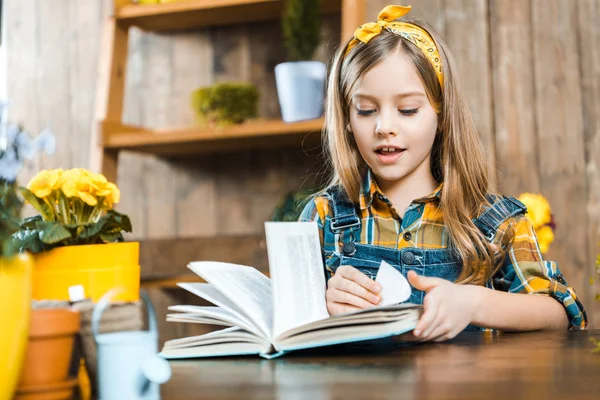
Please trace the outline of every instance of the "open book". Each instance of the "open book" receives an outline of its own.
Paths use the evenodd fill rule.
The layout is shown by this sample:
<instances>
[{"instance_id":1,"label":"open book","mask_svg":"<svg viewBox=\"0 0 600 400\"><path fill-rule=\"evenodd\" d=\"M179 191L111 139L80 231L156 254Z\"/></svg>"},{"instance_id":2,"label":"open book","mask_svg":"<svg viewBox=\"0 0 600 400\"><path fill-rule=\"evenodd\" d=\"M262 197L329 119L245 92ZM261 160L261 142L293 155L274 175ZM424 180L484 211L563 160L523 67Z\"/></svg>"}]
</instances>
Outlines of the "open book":
<instances>
[{"instance_id":1,"label":"open book","mask_svg":"<svg viewBox=\"0 0 600 400\"><path fill-rule=\"evenodd\" d=\"M220 325L227 328L202 335L167 341L161 353L167 359L255 354L268 358L274 358L289 351L336 344L376 339L404 333L413 330L421 313L421 306L399 302L409 299L410 287L406 282L401 289L398 279L405 282L404 277L391 266L382 267L377 279L382 286L382 304L374 308L332 317L328 313L325 300L326 282L316 223L298 222L268 222L265 224L270 278L251 267L218 262L192 262L187 266L208 283L180 283L179 286L205 299L216 306L173 306L168 309L177 313L167 315L167 321ZM387 279L379 279L380 275L388 275Z\"/></svg>"}]
</instances>

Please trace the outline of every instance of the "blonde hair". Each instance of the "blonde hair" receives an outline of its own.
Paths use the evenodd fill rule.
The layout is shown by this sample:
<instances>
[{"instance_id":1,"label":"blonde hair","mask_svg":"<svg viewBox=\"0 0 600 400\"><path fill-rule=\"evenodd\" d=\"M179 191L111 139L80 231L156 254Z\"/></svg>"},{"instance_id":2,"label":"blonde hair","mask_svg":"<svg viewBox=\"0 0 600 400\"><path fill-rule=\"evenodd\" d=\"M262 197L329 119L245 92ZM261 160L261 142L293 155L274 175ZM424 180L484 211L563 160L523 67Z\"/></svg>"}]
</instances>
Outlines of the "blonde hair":
<instances>
[{"instance_id":1,"label":"blonde hair","mask_svg":"<svg viewBox=\"0 0 600 400\"><path fill-rule=\"evenodd\" d=\"M487 282L499 266L504 254L498 254L498 249L485 239L483 234L470 219L480 214L483 206L489 204L486 198L489 187L489 167L486 161L485 153L457 76L455 64L449 49L437 32L425 23L414 21L408 21L428 31L436 43L441 57L445 86L441 88L434 68L419 48L400 36L384 30L367 44L359 43L344 56L346 45L338 51L330 68L325 106L324 148L328 154L333 174L329 186L341 186L350 201L358 203L363 178L367 167L359 152L353 136L348 130L351 99L365 73L387 55L395 51L402 51L415 67L431 104L438 113L438 129L431 153L431 172L438 182L444 182L440 203L452 246L463 263L462 271L456 282L479 284Z\"/></svg>"}]
</instances>

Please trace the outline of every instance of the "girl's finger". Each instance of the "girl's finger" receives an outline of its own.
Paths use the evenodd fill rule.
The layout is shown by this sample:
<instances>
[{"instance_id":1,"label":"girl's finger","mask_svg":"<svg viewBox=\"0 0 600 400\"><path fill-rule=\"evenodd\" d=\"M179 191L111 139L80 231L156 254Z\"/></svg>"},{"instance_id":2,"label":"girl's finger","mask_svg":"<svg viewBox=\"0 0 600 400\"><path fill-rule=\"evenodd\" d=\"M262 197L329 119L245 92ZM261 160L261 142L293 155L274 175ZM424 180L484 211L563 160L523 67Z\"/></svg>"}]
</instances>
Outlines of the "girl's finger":
<instances>
[{"instance_id":1,"label":"girl's finger","mask_svg":"<svg viewBox=\"0 0 600 400\"><path fill-rule=\"evenodd\" d=\"M437 338L440 339L435 341L444 341L449 340L454 338L459 334L461 333L463 329L461 328L457 329L456 327L452 329L443 337L441 338Z\"/></svg>"},{"instance_id":2,"label":"girl's finger","mask_svg":"<svg viewBox=\"0 0 600 400\"><path fill-rule=\"evenodd\" d=\"M328 289L328 293L326 295L327 300L342 304L349 305L356 307L360 309L364 309L373 307L373 304L364 299L363 298L347 292L336 289Z\"/></svg>"},{"instance_id":3,"label":"girl's finger","mask_svg":"<svg viewBox=\"0 0 600 400\"><path fill-rule=\"evenodd\" d=\"M424 337L425 332L429 329L437 316L438 312L438 307L436 303L430 295L426 295L423 303L424 311L414 331L414 335L419 338Z\"/></svg>"},{"instance_id":4,"label":"girl's finger","mask_svg":"<svg viewBox=\"0 0 600 400\"><path fill-rule=\"evenodd\" d=\"M344 304L336 303L327 303L328 312L329 310L330 315L336 315L349 313L361 310L359 308Z\"/></svg>"},{"instance_id":5,"label":"girl's finger","mask_svg":"<svg viewBox=\"0 0 600 400\"><path fill-rule=\"evenodd\" d=\"M357 269L353 267L349 266L340 266L336 271L344 278L353 281L375 294L377 294L381 291L381 287L379 284Z\"/></svg>"},{"instance_id":6,"label":"girl's finger","mask_svg":"<svg viewBox=\"0 0 600 400\"><path fill-rule=\"evenodd\" d=\"M355 282L347 279L343 279L343 280L339 282L337 288L342 291L358 296L366 300L375 305L377 305L380 301L380 297L374 294L362 286Z\"/></svg>"},{"instance_id":7,"label":"girl's finger","mask_svg":"<svg viewBox=\"0 0 600 400\"><path fill-rule=\"evenodd\" d=\"M425 336L424 334L423 341L442 341L446 340L446 335L448 335L451 330L451 326L446 322L442 320L433 330Z\"/></svg>"}]
</instances>

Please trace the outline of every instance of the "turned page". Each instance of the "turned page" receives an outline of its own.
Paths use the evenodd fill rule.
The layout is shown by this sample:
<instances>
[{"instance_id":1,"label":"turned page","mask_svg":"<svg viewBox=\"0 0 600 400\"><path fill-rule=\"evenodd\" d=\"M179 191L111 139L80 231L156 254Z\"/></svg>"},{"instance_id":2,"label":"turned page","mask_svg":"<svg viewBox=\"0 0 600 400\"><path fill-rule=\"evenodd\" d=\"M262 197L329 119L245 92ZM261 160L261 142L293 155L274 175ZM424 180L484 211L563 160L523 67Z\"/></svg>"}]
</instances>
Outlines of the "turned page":
<instances>
[{"instance_id":1,"label":"turned page","mask_svg":"<svg viewBox=\"0 0 600 400\"><path fill-rule=\"evenodd\" d=\"M268 252L269 266L273 291L274 324L273 333L273 338L290 329L329 317L325 300L326 285L317 224L313 222L266 222L265 226Z\"/></svg>"},{"instance_id":2,"label":"turned page","mask_svg":"<svg viewBox=\"0 0 600 400\"><path fill-rule=\"evenodd\" d=\"M272 299L272 289L270 279L252 267L220 262L191 262L188 266L192 271L203 278L219 292L230 301L248 317L264 335L265 339L270 339L273 322Z\"/></svg>"}]
</instances>

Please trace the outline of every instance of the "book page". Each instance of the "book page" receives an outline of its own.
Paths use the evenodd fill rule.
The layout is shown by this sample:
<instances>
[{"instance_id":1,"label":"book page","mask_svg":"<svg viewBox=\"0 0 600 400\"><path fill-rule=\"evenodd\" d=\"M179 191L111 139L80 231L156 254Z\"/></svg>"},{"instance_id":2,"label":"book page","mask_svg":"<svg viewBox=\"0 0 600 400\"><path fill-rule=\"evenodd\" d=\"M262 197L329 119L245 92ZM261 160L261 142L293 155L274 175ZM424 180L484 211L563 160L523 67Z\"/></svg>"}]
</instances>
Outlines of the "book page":
<instances>
[{"instance_id":1,"label":"book page","mask_svg":"<svg viewBox=\"0 0 600 400\"><path fill-rule=\"evenodd\" d=\"M381 293L380 291L381 300L378 307L401 303L406 301L410 298L412 290L410 285L407 280L400 271L397 270L385 261L382 261L378 270L376 280L381 286Z\"/></svg>"},{"instance_id":2,"label":"book page","mask_svg":"<svg viewBox=\"0 0 600 400\"><path fill-rule=\"evenodd\" d=\"M313 222L265 222L270 274L273 286L273 300L274 320L273 337L295 327L329 317L326 305L325 297L326 285L317 224Z\"/></svg>"},{"instance_id":3,"label":"book page","mask_svg":"<svg viewBox=\"0 0 600 400\"><path fill-rule=\"evenodd\" d=\"M273 322L272 293L271 282L269 278L254 268L245 266L220 262L192 262L188 266L191 270L211 284L222 294L243 311L259 330L264 333L264 337L270 339Z\"/></svg>"},{"instance_id":4,"label":"book page","mask_svg":"<svg viewBox=\"0 0 600 400\"><path fill-rule=\"evenodd\" d=\"M219 325L235 326L254 333L259 336L264 336L253 325L249 323L247 318L239 318L238 313L230 311L222 307L185 305L178 305L168 307L169 310L178 312L180 314L167 314L167 321L181 321L185 320L190 322L201 321L209 321L214 324L215 322Z\"/></svg>"}]
</instances>

